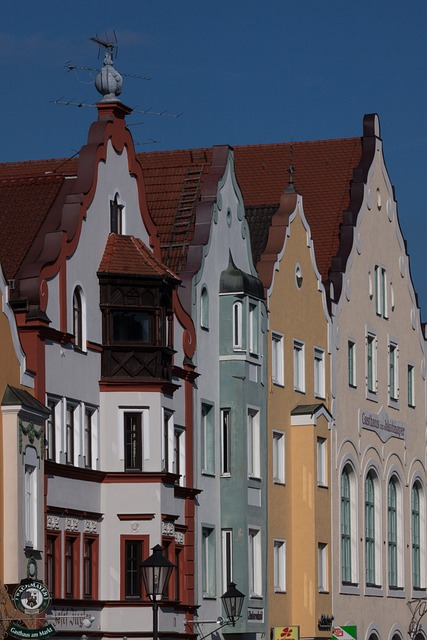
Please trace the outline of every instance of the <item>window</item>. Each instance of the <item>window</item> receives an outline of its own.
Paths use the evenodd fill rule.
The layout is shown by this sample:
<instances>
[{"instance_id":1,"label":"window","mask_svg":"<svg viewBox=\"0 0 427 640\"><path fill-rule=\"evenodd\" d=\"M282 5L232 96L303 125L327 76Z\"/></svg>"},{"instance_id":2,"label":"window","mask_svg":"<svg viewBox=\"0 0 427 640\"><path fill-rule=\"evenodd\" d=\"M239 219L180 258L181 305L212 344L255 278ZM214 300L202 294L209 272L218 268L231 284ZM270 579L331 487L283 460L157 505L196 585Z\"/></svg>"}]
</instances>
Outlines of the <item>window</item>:
<instances>
[{"instance_id":1,"label":"window","mask_svg":"<svg viewBox=\"0 0 427 640\"><path fill-rule=\"evenodd\" d=\"M273 550L274 570L274 592L286 592L286 542L283 540L274 540Z\"/></svg>"},{"instance_id":2,"label":"window","mask_svg":"<svg viewBox=\"0 0 427 640\"><path fill-rule=\"evenodd\" d=\"M25 547L32 547L37 549L38 541L38 479L37 475L38 463L37 451L32 447L27 447L25 452L24 463L25 475L24 480L25 502L24 501L25 543Z\"/></svg>"},{"instance_id":3,"label":"window","mask_svg":"<svg viewBox=\"0 0 427 640\"><path fill-rule=\"evenodd\" d=\"M317 441L317 480L318 486L326 487L328 483L327 468L327 439L318 436Z\"/></svg>"},{"instance_id":4,"label":"window","mask_svg":"<svg viewBox=\"0 0 427 640\"><path fill-rule=\"evenodd\" d=\"M273 474L273 479L274 483L281 484L285 484L285 436L283 432L273 431L273 440L272 444L273 448L272 454Z\"/></svg>"},{"instance_id":5,"label":"window","mask_svg":"<svg viewBox=\"0 0 427 640\"><path fill-rule=\"evenodd\" d=\"M181 477L177 480L177 484L183 485L183 481L185 469L185 466L183 458L184 456L185 448L183 444L184 436L184 429L176 426L174 428L174 444L173 467L172 472Z\"/></svg>"},{"instance_id":6,"label":"window","mask_svg":"<svg viewBox=\"0 0 427 640\"><path fill-rule=\"evenodd\" d=\"M376 314L384 318L388 318L387 303L387 283L386 272L385 268L377 265L375 267L375 298Z\"/></svg>"},{"instance_id":7,"label":"window","mask_svg":"<svg viewBox=\"0 0 427 640\"><path fill-rule=\"evenodd\" d=\"M96 599L97 597L97 588L98 580L97 582L98 566L98 538L85 535L83 539L83 598Z\"/></svg>"},{"instance_id":8,"label":"window","mask_svg":"<svg viewBox=\"0 0 427 640\"><path fill-rule=\"evenodd\" d=\"M124 209L124 205L119 203L119 197L118 193L116 193L113 200L110 200L110 231L117 234L121 235L124 231L124 215L123 211Z\"/></svg>"},{"instance_id":9,"label":"window","mask_svg":"<svg viewBox=\"0 0 427 640\"><path fill-rule=\"evenodd\" d=\"M415 482L412 488L411 497L411 519L412 565L412 585L414 589L421 589L421 514L420 491L420 486L418 482Z\"/></svg>"},{"instance_id":10,"label":"window","mask_svg":"<svg viewBox=\"0 0 427 640\"><path fill-rule=\"evenodd\" d=\"M66 464L74 464L74 417L76 406L67 404L66 411Z\"/></svg>"},{"instance_id":11,"label":"window","mask_svg":"<svg viewBox=\"0 0 427 640\"><path fill-rule=\"evenodd\" d=\"M301 392L305 392L305 374L304 351L304 345L302 342L295 340L293 350L294 374L294 389Z\"/></svg>"},{"instance_id":12,"label":"window","mask_svg":"<svg viewBox=\"0 0 427 640\"><path fill-rule=\"evenodd\" d=\"M140 413L126 413L124 415L124 461L125 471L131 471L142 470L142 438L141 417Z\"/></svg>"},{"instance_id":13,"label":"window","mask_svg":"<svg viewBox=\"0 0 427 640\"><path fill-rule=\"evenodd\" d=\"M221 412L221 475L230 475L231 471L231 451L230 447L231 443L230 422L230 409L222 409Z\"/></svg>"},{"instance_id":14,"label":"window","mask_svg":"<svg viewBox=\"0 0 427 640\"><path fill-rule=\"evenodd\" d=\"M73 295L73 327L74 347L81 350L83 349L83 302L82 291L80 287L75 287Z\"/></svg>"},{"instance_id":15,"label":"window","mask_svg":"<svg viewBox=\"0 0 427 640\"><path fill-rule=\"evenodd\" d=\"M375 585L376 583L375 567L376 563L375 558L375 503L374 480L372 474L370 473L366 476L365 487L365 572L366 584L371 585Z\"/></svg>"},{"instance_id":16,"label":"window","mask_svg":"<svg viewBox=\"0 0 427 640\"><path fill-rule=\"evenodd\" d=\"M350 471L346 466L341 474L341 576L343 583L352 583L352 549L351 506L351 494Z\"/></svg>"},{"instance_id":17,"label":"window","mask_svg":"<svg viewBox=\"0 0 427 640\"><path fill-rule=\"evenodd\" d=\"M328 592L328 563L327 544L323 543L318 543L318 592Z\"/></svg>"},{"instance_id":18,"label":"window","mask_svg":"<svg viewBox=\"0 0 427 640\"><path fill-rule=\"evenodd\" d=\"M366 365L366 370L367 390L368 394L376 394L377 388L377 345L376 336L372 334L368 333L367 338L367 349L366 354L367 358Z\"/></svg>"},{"instance_id":19,"label":"window","mask_svg":"<svg viewBox=\"0 0 427 640\"><path fill-rule=\"evenodd\" d=\"M395 478L391 478L388 487L388 579L389 587L398 587L398 531L397 508L397 497L396 482Z\"/></svg>"},{"instance_id":20,"label":"window","mask_svg":"<svg viewBox=\"0 0 427 640\"><path fill-rule=\"evenodd\" d=\"M272 383L277 385L284 386L284 336L274 332L272 334Z\"/></svg>"},{"instance_id":21,"label":"window","mask_svg":"<svg viewBox=\"0 0 427 640\"><path fill-rule=\"evenodd\" d=\"M233 548L232 529L223 529L222 532L222 572L223 582L222 591L224 592L227 590L230 583L233 579L233 573L232 569L233 563Z\"/></svg>"},{"instance_id":22,"label":"window","mask_svg":"<svg viewBox=\"0 0 427 640\"><path fill-rule=\"evenodd\" d=\"M250 302L249 305L249 349L251 354L259 354L259 312L258 305Z\"/></svg>"},{"instance_id":23,"label":"window","mask_svg":"<svg viewBox=\"0 0 427 640\"><path fill-rule=\"evenodd\" d=\"M203 403L201 409L201 451L202 457L201 461L202 471L204 473L213 475L215 472L215 461L214 438L214 413L213 406Z\"/></svg>"},{"instance_id":24,"label":"window","mask_svg":"<svg viewBox=\"0 0 427 640\"><path fill-rule=\"evenodd\" d=\"M324 351L318 348L314 348L314 392L315 396L321 398L325 398L325 364Z\"/></svg>"},{"instance_id":25,"label":"window","mask_svg":"<svg viewBox=\"0 0 427 640\"><path fill-rule=\"evenodd\" d=\"M79 545L80 539L78 535L76 536L66 535L65 539L64 548L65 555L64 562L64 570L65 598L79 598Z\"/></svg>"},{"instance_id":26,"label":"window","mask_svg":"<svg viewBox=\"0 0 427 640\"><path fill-rule=\"evenodd\" d=\"M149 555L148 542L148 536L133 536L128 538L124 537L121 538L121 563L122 571L121 598L131 600L140 600L143 594L142 587L142 576L141 563Z\"/></svg>"},{"instance_id":27,"label":"window","mask_svg":"<svg viewBox=\"0 0 427 640\"><path fill-rule=\"evenodd\" d=\"M50 414L47 420L46 427L46 438L47 442L46 451L46 460L56 461L56 411L57 403L52 400L48 400L47 404L50 411Z\"/></svg>"},{"instance_id":28,"label":"window","mask_svg":"<svg viewBox=\"0 0 427 640\"><path fill-rule=\"evenodd\" d=\"M215 529L208 527L202 527L202 581L203 597L214 597L216 593L216 575L215 568L216 564L215 555Z\"/></svg>"},{"instance_id":29,"label":"window","mask_svg":"<svg viewBox=\"0 0 427 640\"><path fill-rule=\"evenodd\" d=\"M248 554L249 564L248 568L249 574L249 597L257 597L262 596L262 572L261 549L261 530L249 528L248 543Z\"/></svg>"},{"instance_id":30,"label":"window","mask_svg":"<svg viewBox=\"0 0 427 640\"><path fill-rule=\"evenodd\" d=\"M203 286L201 293L200 309L201 323L201 327L207 329L209 328L209 300L207 288Z\"/></svg>"},{"instance_id":31,"label":"window","mask_svg":"<svg viewBox=\"0 0 427 640\"><path fill-rule=\"evenodd\" d=\"M243 349L242 338L243 333L242 330L242 303L240 301L233 303L233 349Z\"/></svg>"},{"instance_id":32,"label":"window","mask_svg":"<svg viewBox=\"0 0 427 640\"><path fill-rule=\"evenodd\" d=\"M113 342L127 344L153 344L154 340L154 318L152 313L144 310L130 309L124 310L114 309L111 311L113 330Z\"/></svg>"},{"instance_id":33,"label":"window","mask_svg":"<svg viewBox=\"0 0 427 640\"><path fill-rule=\"evenodd\" d=\"M408 406L410 407L415 407L414 383L414 367L412 364L408 364L407 371L407 384Z\"/></svg>"},{"instance_id":34,"label":"window","mask_svg":"<svg viewBox=\"0 0 427 640\"><path fill-rule=\"evenodd\" d=\"M399 396L398 379L398 348L396 344L390 342L389 347L389 388L389 401L397 401Z\"/></svg>"},{"instance_id":35,"label":"window","mask_svg":"<svg viewBox=\"0 0 427 640\"><path fill-rule=\"evenodd\" d=\"M356 351L355 342L349 339L348 344L348 383L350 387L356 387Z\"/></svg>"},{"instance_id":36,"label":"window","mask_svg":"<svg viewBox=\"0 0 427 640\"><path fill-rule=\"evenodd\" d=\"M94 411L88 408L85 408L84 437L84 450L85 468L92 468L92 441L93 427Z\"/></svg>"},{"instance_id":37,"label":"window","mask_svg":"<svg viewBox=\"0 0 427 640\"><path fill-rule=\"evenodd\" d=\"M260 464L260 433L259 412L253 409L249 409L248 412L247 435L248 439L248 475L259 478L261 474Z\"/></svg>"},{"instance_id":38,"label":"window","mask_svg":"<svg viewBox=\"0 0 427 640\"><path fill-rule=\"evenodd\" d=\"M46 537L45 568L45 580L47 588L53 597L60 597L61 583L60 576L61 578L61 560L60 556L61 550L61 537L59 533L54 534L48 533Z\"/></svg>"},{"instance_id":39,"label":"window","mask_svg":"<svg viewBox=\"0 0 427 640\"><path fill-rule=\"evenodd\" d=\"M175 444L172 440L175 436L173 425L173 414L163 409L163 440L162 463L162 467L165 472L171 471L172 458L171 460L172 448Z\"/></svg>"}]
</instances>

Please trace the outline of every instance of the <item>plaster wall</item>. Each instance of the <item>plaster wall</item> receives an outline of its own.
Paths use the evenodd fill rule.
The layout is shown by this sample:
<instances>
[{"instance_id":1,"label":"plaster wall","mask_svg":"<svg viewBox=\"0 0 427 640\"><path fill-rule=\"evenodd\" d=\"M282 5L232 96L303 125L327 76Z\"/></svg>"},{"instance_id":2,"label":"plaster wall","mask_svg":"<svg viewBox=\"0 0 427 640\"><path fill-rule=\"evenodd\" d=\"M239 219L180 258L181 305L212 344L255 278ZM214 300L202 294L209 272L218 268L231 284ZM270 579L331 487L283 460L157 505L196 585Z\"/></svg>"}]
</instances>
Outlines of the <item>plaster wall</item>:
<instances>
[{"instance_id":1,"label":"plaster wall","mask_svg":"<svg viewBox=\"0 0 427 640\"><path fill-rule=\"evenodd\" d=\"M335 624L345 624L351 620L358 624L358 638L365 639L373 624L381 640L390 636L393 625L405 636L411 615L405 602L418 594L412 589L411 549L411 489L416 476L422 484L422 503L425 510L426 475L425 350L407 256L397 217L397 207L382 155L382 142L377 138L377 145L355 231L354 241L343 283L343 293L335 311L334 330L333 412L335 417L332 453L334 561L333 571L334 597ZM343 585L340 573L340 480L343 467L349 461L354 472L353 498L355 502L355 512L351 526L355 528L352 563L352 585ZM366 585L364 547L364 489L366 476L370 468L375 470L379 488L377 499L380 512L379 525L375 533L378 538L376 581L378 587L372 588ZM392 473L398 478L401 499L398 536L400 540L398 589L389 589L387 558L387 508L388 484ZM404 438L391 437L361 426L361 411L377 414L382 409L390 419L404 426ZM368 330L377 338L377 388L375 393L367 393L366 337ZM374 274L375 264L386 269L387 318L376 313ZM398 345L398 401L390 402L388 346L391 339ZM355 342L356 364L356 385L353 389L348 383L348 340ZM407 384L407 363L414 364L415 407L408 407ZM422 530L422 545L426 543L425 524Z\"/></svg>"}]
</instances>

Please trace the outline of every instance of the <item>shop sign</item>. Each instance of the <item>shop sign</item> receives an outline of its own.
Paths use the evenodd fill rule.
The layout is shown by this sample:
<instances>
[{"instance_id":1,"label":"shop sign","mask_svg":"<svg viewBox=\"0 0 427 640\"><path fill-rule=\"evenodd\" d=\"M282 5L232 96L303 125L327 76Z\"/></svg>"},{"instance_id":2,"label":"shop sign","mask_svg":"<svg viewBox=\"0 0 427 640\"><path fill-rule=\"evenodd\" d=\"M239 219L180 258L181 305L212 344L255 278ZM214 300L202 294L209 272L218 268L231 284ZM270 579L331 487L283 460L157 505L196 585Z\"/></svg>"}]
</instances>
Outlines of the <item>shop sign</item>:
<instances>
[{"instance_id":1,"label":"shop sign","mask_svg":"<svg viewBox=\"0 0 427 640\"><path fill-rule=\"evenodd\" d=\"M389 438L394 437L401 439L405 439L406 426L405 424L390 417L389 416L383 407L376 414L366 410L359 410L359 424L361 429L365 429L373 431L378 435L383 442L386 442Z\"/></svg>"},{"instance_id":2,"label":"shop sign","mask_svg":"<svg viewBox=\"0 0 427 640\"><path fill-rule=\"evenodd\" d=\"M13 602L16 608L24 614L37 615L43 612L49 606L51 598L50 593L44 584L40 580L24 579L17 587L13 595Z\"/></svg>"},{"instance_id":3,"label":"shop sign","mask_svg":"<svg viewBox=\"0 0 427 640\"><path fill-rule=\"evenodd\" d=\"M357 626L336 626L333 630L332 640L357 640Z\"/></svg>"},{"instance_id":4,"label":"shop sign","mask_svg":"<svg viewBox=\"0 0 427 640\"><path fill-rule=\"evenodd\" d=\"M48 638L56 634L56 629L50 623L42 627L31 629L12 623L7 631L8 635L19 640L36 640L41 639Z\"/></svg>"},{"instance_id":5,"label":"shop sign","mask_svg":"<svg viewBox=\"0 0 427 640\"><path fill-rule=\"evenodd\" d=\"M300 626L284 626L282 627L273 627L273 636L272 640L299 640L300 634Z\"/></svg>"}]
</instances>

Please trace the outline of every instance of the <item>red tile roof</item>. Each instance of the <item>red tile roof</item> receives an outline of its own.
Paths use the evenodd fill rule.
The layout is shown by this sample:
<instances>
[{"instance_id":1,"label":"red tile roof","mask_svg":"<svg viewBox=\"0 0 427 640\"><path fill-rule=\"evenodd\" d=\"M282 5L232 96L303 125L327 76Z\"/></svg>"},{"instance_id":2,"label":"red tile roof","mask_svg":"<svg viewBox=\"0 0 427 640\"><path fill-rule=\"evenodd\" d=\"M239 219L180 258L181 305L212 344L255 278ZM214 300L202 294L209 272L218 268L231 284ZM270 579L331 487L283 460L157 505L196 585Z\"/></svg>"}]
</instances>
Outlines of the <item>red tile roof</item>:
<instances>
[{"instance_id":1,"label":"red tile roof","mask_svg":"<svg viewBox=\"0 0 427 640\"><path fill-rule=\"evenodd\" d=\"M345 139L292 143L293 180L297 191L302 196L305 215L310 225L318 267L323 279L326 280L333 256L337 254L339 243L339 229L343 212L348 208L350 201L350 184L355 167L359 164L362 153L362 138L350 138ZM237 179L242 192L251 227L251 236L260 231L256 229L257 219L255 208L278 206L281 194L286 187L289 180L288 170L291 162L291 143L273 144L235 147L235 167ZM254 246L254 254L261 252L264 247Z\"/></svg>"},{"instance_id":2,"label":"red tile roof","mask_svg":"<svg viewBox=\"0 0 427 640\"><path fill-rule=\"evenodd\" d=\"M118 235L110 232L107 242L103 257L98 271L101 273L111 273L123 275L136 275L162 277L168 277L178 280L177 276L154 257L153 253L146 246L141 240L132 236Z\"/></svg>"},{"instance_id":3,"label":"red tile roof","mask_svg":"<svg viewBox=\"0 0 427 640\"><path fill-rule=\"evenodd\" d=\"M65 158L41 160L35 160L16 162L7 162L0 163L0 179L3 177L21 177L51 175L49 174L73 176L76 175L77 171L78 158L75 157L71 158Z\"/></svg>"},{"instance_id":4,"label":"red tile roof","mask_svg":"<svg viewBox=\"0 0 427 640\"><path fill-rule=\"evenodd\" d=\"M6 279L13 279L20 265L31 248L35 238L41 227L49 210L57 197L64 181L64 177L50 175L27 178L21 177L5 179L0 177L0 258Z\"/></svg>"},{"instance_id":5,"label":"red tile roof","mask_svg":"<svg viewBox=\"0 0 427 640\"><path fill-rule=\"evenodd\" d=\"M180 273L185 266L187 249L194 236L196 207L191 205L196 205L199 200L202 187L211 165L212 159L212 149L189 149L183 150L147 153L139 153L137 157L142 167L149 211L158 228L161 245L163 262L175 272ZM185 201L192 202L187 208ZM181 207L181 215L176 213Z\"/></svg>"}]
</instances>

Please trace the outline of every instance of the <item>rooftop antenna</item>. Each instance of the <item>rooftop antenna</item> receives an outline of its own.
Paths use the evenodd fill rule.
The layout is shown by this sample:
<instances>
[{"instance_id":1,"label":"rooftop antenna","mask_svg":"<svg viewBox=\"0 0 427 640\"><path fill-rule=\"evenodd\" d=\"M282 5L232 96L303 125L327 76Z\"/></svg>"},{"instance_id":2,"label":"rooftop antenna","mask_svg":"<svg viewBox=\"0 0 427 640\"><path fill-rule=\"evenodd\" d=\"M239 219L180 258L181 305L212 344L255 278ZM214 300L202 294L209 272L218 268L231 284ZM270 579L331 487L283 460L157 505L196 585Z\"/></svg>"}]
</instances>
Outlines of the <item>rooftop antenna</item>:
<instances>
[{"instance_id":1,"label":"rooftop antenna","mask_svg":"<svg viewBox=\"0 0 427 640\"><path fill-rule=\"evenodd\" d=\"M104 50L104 57L103 66L95 79L95 86L97 90L103 97L102 102L114 101L121 92L123 84L122 76L117 72L113 65L113 61L114 51L118 49L117 42L117 38L114 30L109 36L106 32L104 39L97 35L90 38L91 41L98 45L99 49L98 58L101 52L101 46Z\"/></svg>"}]
</instances>

